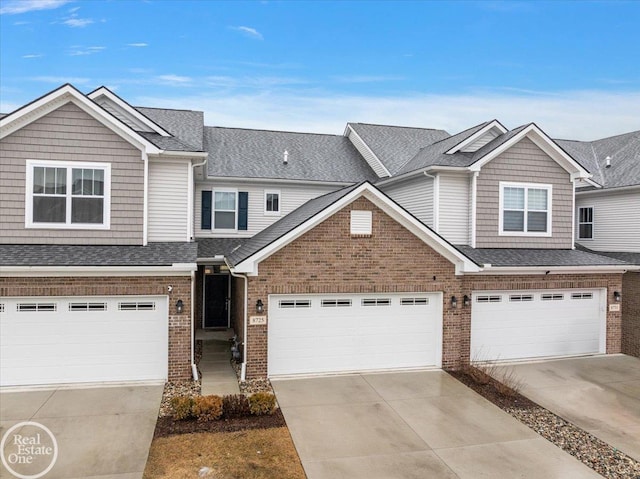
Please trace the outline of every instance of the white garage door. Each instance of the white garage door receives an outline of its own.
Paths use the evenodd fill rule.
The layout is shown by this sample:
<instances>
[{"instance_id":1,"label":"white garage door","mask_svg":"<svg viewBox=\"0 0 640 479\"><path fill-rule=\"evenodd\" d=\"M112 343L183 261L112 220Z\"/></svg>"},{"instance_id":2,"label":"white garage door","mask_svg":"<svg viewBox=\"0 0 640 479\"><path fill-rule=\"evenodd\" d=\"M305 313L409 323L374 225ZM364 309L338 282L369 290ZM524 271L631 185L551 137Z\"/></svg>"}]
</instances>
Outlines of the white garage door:
<instances>
[{"instance_id":1,"label":"white garage door","mask_svg":"<svg viewBox=\"0 0 640 479\"><path fill-rule=\"evenodd\" d=\"M601 290L546 290L542 291L500 291L474 292L472 296L471 353L471 360L505 360L576 355L605 352L606 318L606 294Z\"/></svg>"},{"instance_id":2,"label":"white garage door","mask_svg":"<svg viewBox=\"0 0 640 479\"><path fill-rule=\"evenodd\" d=\"M167 344L168 330L167 297L150 297L124 296L120 297L96 297L4 298L0 300L0 385L6 386L115 381L150 380L161 380L167 377L168 355Z\"/></svg>"},{"instance_id":3,"label":"white garage door","mask_svg":"<svg viewBox=\"0 0 640 479\"><path fill-rule=\"evenodd\" d=\"M289 296L273 295L269 297L268 370L270 376L295 374L341 372L384 369L441 366L442 338L442 295L438 293L407 293L403 294L328 295L297 295Z\"/></svg>"}]
</instances>

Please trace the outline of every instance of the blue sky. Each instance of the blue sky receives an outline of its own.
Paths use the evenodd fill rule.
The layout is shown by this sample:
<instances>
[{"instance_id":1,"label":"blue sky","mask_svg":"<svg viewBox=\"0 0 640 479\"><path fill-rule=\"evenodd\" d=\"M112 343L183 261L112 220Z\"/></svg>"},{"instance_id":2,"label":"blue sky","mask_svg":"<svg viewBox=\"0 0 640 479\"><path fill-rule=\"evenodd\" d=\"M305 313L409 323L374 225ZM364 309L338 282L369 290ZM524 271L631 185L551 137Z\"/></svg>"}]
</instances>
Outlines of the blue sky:
<instances>
[{"instance_id":1,"label":"blue sky","mask_svg":"<svg viewBox=\"0 0 640 479\"><path fill-rule=\"evenodd\" d=\"M490 118L498 118L510 128L533 120L554 137L592 139L640 129L640 1L567 2L326 2L272 1L250 2L145 0L0 0L0 111L7 112L68 81L86 93L103 84L134 105L205 110L206 124L213 125L341 133L347 121L443 128L453 133Z\"/></svg>"}]
</instances>

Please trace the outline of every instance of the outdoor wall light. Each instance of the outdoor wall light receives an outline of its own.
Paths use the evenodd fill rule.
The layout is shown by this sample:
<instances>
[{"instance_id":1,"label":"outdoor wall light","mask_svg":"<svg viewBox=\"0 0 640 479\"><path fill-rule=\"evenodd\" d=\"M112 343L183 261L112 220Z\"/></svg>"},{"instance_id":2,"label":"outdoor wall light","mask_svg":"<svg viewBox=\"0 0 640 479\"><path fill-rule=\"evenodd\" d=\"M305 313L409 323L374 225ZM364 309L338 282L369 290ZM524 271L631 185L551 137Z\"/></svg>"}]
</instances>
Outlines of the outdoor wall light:
<instances>
[{"instance_id":1,"label":"outdoor wall light","mask_svg":"<svg viewBox=\"0 0 640 479\"><path fill-rule=\"evenodd\" d=\"M454 309L458 308L457 307L457 299L455 295L453 296L451 296L451 302L450 300L451 306Z\"/></svg>"},{"instance_id":2,"label":"outdoor wall light","mask_svg":"<svg viewBox=\"0 0 640 479\"><path fill-rule=\"evenodd\" d=\"M183 300L179 299L176 303L176 310L177 314L181 314L182 313L184 309L184 305Z\"/></svg>"},{"instance_id":3,"label":"outdoor wall light","mask_svg":"<svg viewBox=\"0 0 640 479\"><path fill-rule=\"evenodd\" d=\"M256 309L257 313L261 314L264 310L264 305L261 299L258 299L256 302Z\"/></svg>"},{"instance_id":4,"label":"outdoor wall light","mask_svg":"<svg viewBox=\"0 0 640 479\"><path fill-rule=\"evenodd\" d=\"M621 300L621 293L618 291L614 291L613 295L616 302L620 302Z\"/></svg>"},{"instance_id":5,"label":"outdoor wall light","mask_svg":"<svg viewBox=\"0 0 640 479\"><path fill-rule=\"evenodd\" d=\"M465 307L469 307L470 305L470 297L468 295L464 295L463 300L463 306Z\"/></svg>"}]
</instances>

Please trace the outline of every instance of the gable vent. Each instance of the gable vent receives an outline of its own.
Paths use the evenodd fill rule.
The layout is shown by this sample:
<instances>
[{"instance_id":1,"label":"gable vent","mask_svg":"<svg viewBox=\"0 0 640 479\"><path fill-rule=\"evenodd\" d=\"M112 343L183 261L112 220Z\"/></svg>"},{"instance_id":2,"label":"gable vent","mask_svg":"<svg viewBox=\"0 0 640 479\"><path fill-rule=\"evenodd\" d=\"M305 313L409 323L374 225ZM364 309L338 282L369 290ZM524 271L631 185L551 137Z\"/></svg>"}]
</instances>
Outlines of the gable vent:
<instances>
[{"instance_id":1,"label":"gable vent","mask_svg":"<svg viewBox=\"0 0 640 479\"><path fill-rule=\"evenodd\" d=\"M490 142L498 136L497 132L493 130L490 130L479 138L459 151L464 152L475 152Z\"/></svg>"},{"instance_id":2,"label":"gable vent","mask_svg":"<svg viewBox=\"0 0 640 479\"><path fill-rule=\"evenodd\" d=\"M351 212L350 231L352 236L371 236L372 232L372 211L360 210L352 210Z\"/></svg>"}]
</instances>

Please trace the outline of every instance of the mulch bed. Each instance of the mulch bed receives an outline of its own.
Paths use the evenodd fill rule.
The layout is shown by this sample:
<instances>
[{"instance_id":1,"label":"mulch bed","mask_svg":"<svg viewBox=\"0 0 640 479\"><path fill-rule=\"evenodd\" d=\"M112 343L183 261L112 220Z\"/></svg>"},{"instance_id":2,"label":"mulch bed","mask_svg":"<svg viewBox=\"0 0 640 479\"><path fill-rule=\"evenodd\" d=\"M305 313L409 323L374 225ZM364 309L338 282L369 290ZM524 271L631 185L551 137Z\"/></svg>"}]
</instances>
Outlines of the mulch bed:
<instances>
[{"instance_id":1,"label":"mulch bed","mask_svg":"<svg viewBox=\"0 0 640 479\"><path fill-rule=\"evenodd\" d=\"M448 371L452 376L484 397L557 446L573 456L592 469L603 476L610 479L627 479L640 478L640 462L634 459L580 428L547 410L529 399L517 393L510 396L500 393L493 383L479 384L464 372L458 371Z\"/></svg>"},{"instance_id":2,"label":"mulch bed","mask_svg":"<svg viewBox=\"0 0 640 479\"><path fill-rule=\"evenodd\" d=\"M232 432L256 429L264 429L282 427L287 425L280 409L276 409L273 415L254 416L231 418L223 418L217 421L199 422L196 419L176 421L170 416L158 418L154 434L154 438L165 437L178 434L182 434L208 432Z\"/></svg>"}]
</instances>

